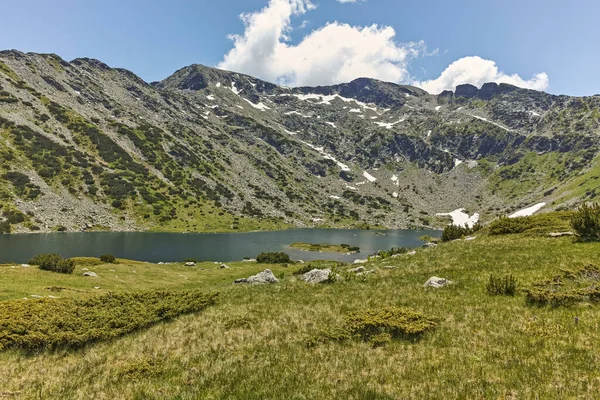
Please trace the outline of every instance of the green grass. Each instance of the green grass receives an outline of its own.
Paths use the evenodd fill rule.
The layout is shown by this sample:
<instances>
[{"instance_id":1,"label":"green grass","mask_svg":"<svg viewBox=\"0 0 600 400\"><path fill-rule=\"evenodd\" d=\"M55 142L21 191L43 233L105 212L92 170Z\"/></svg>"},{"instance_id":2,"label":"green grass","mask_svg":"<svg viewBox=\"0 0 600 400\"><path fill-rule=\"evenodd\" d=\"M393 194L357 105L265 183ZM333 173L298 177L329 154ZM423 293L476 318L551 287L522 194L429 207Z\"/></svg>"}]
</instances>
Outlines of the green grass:
<instances>
[{"instance_id":1,"label":"green grass","mask_svg":"<svg viewBox=\"0 0 600 400\"><path fill-rule=\"evenodd\" d=\"M600 387L597 370L600 355L597 350L600 311L595 303L586 301L567 307L529 306L522 291L513 296L489 296L485 290L490 274L512 274L522 289L560 274L561 269L575 270L598 262L600 243L577 243L571 238L554 239L524 234L489 236L480 232L476 240L444 243L433 249L419 249L416 255L404 255L370 263L366 268L378 270L363 280L340 281L327 285L307 285L291 274L298 266L260 265L253 263L228 263L232 269L217 269L218 265L204 262L191 269L180 264L158 265L120 260L119 264L99 264L93 259L80 260L73 276L54 274L31 268L0 266L1 299L8 300L31 294L49 295L43 287L60 286L81 290L53 293L60 297L86 297L105 290L134 291L159 288L219 291L219 301L199 314L186 315L112 341L99 343L80 350L63 350L30 355L14 349L0 353L0 397L15 398L217 399L272 399L521 398L563 399L568 398L596 398ZM329 341L307 348L306 340L325 329L343 326L346 317L362 310L390 310L390 306L431 317L437 326L415 340L392 338L383 347L361 340ZM251 275L267 267L284 278L277 284L265 286L232 285L233 279ZM432 275L451 279L454 284L439 290L423 288L423 283ZM100 278L79 277L84 260ZM392 271L381 267L391 265L399 267Z\"/></svg>"}]
</instances>

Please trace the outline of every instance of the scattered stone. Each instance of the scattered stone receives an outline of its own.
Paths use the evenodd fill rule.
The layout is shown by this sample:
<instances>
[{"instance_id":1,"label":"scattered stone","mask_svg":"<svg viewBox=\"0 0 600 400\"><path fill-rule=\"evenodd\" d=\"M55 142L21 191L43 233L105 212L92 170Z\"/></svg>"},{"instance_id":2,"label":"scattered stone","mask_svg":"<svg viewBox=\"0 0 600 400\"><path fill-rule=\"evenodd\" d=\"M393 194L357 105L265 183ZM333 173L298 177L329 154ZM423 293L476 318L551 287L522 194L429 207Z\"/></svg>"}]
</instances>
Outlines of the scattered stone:
<instances>
[{"instance_id":1,"label":"scattered stone","mask_svg":"<svg viewBox=\"0 0 600 400\"><path fill-rule=\"evenodd\" d=\"M467 237L463 239L466 241L471 241L476 239L476 237L470 236Z\"/></svg>"},{"instance_id":2,"label":"scattered stone","mask_svg":"<svg viewBox=\"0 0 600 400\"><path fill-rule=\"evenodd\" d=\"M30 265L28 264L21 264L21 267L26 268L30 267Z\"/></svg>"},{"instance_id":3,"label":"scattered stone","mask_svg":"<svg viewBox=\"0 0 600 400\"><path fill-rule=\"evenodd\" d=\"M257 274L247 278L243 278L235 280L234 283L239 284L239 283L258 284L263 284L276 283L280 281L275 277L270 269L267 269Z\"/></svg>"},{"instance_id":4,"label":"scattered stone","mask_svg":"<svg viewBox=\"0 0 600 400\"><path fill-rule=\"evenodd\" d=\"M49 295L48 298L53 299L58 299L58 297L51 295Z\"/></svg>"},{"instance_id":5,"label":"scattered stone","mask_svg":"<svg viewBox=\"0 0 600 400\"><path fill-rule=\"evenodd\" d=\"M418 253L417 252L415 250L411 251L405 254L411 256L413 255L415 255Z\"/></svg>"},{"instance_id":6,"label":"scattered stone","mask_svg":"<svg viewBox=\"0 0 600 400\"><path fill-rule=\"evenodd\" d=\"M312 283L316 284L325 282L329 280L329 276L331 272L331 269L314 269L302 275L302 280L308 283Z\"/></svg>"},{"instance_id":7,"label":"scattered stone","mask_svg":"<svg viewBox=\"0 0 600 400\"><path fill-rule=\"evenodd\" d=\"M186 261L185 266L192 267L190 266L194 266L197 264L194 262L187 262Z\"/></svg>"},{"instance_id":8,"label":"scattered stone","mask_svg":"<svg viewBox=\"0 0 600 400\"><path fill-rule=\"evenodd\" d=\"M109 272L117 272L113 269L110 269Z\"/></svg>"},{"instance_id":9,"label":"scattered stone","mask_svg":"<svg viewBox=\"0 0 600 400\"><path fill-rule=\"evenodd\" d=\"M88 271L83 273L83 276L92 277L98 277L98 275L94 272Z\"/></svg>"},{"instance_id":10,"label":"scattered stone","mask_svg":"<svg viewBox=\"0 0 600 400\"><path fill-rule=\"evenodd\" d=\"M429 242L427 243L421 247L425 248L432 248L437 247L437 244L433 242Z\"/></svg>"},{"instance_id":11,"label":"scattered stone","mask_svg":"<svg viewBox=\"0 0 600 400\"><path fill-rule=\"evenodd\" d=\"M393 270L399 268L396 266L383 266L382 268L384 269Z\"/></svg>"},{"instance_id":12,"label":"scattered stone","mask_svg":"<svg viewBox=\"0 0 600 400\"><path fill-rule=\"evenodd\" d=\"M230 269L230 267L225 264L221 264L223 265L220 265L219 269Z\"/></svg>"},{"instance_id":13,"label":"scattered stone","mask_svg":"<svg viewBox=\"0 0 600 400\"><path fill-rule=\"evenodd\" d=\"M434 276L430 277L424 285L424 287L426 287L441 288L453 283L453 282L447 279Z\"/></svg>"},{"instance_id":14,"label":"scattered stone","mask_svg":"<svg viewBox=\"0 0 600 400\"><path fill-rule=\"evenodd\" d=\"M243 259L242 262L256 262L256 259Z\"/></svg>"},{"instance_id":15,"label":"scattered stone","mask_svg":"<svg viewBox=\"0 0 600 400\"><path fill-rule=\"evenodd\" d=\"M89 271L89 269L87 268L82 268L82 271Z\"/></svg>"},{"instance_id":16,"label":"scattered stone","mask_svg":"<svg viewBox=\"0 0 600 400\"><path fill-rule=\"evenodd\" d=\"M548 236L551 237L555 238L556 237L573 236L574 236L574 233L572 232L552 232L554 233L549 233Z\"/></svg>"},{"instance_id":17,"label":"scattered stone","mask_svg":"<svg viewBox=\"0 0 600 400\"><path fill-rule=\"evenodd\" d=\"M38 295L34 294L29 296L32 298L43 298L43 296Z\"/></svg>"},{"instance_id":18,"label":"scattered stone","mask_svg":"<svg viewBox=\"0 0 600 400\"><path fill-rule=\"evenodd\" d=\"M368 259L356 259L354 262L354 264L363 264L368 262Z\"/></svg>"},{"instance_id":19,"label":"scattered stone","mask_svg":"<svg viewBox=\"0 0 600 400\"><path fill-rule=\"evenodd\" d=\"M94 287L94 289L100 289L100 287L96 287L98 286Z\"/></svg>"},{"instance_id":20,"label":"scattered stone","mask_svg":"<svg viewBox=\"0 0 600 400\"><path fill-rule=\"evenodd\" d=\"M162 262L158 262L158 265L163 265L166 263Z\"/></svg>"},{"instance_id":21,"label":"scattered stone","mask_svg":"<svg viewBox=\"0 0 600 400\"><path fill-rule=\"evenodd\" d=\"M361 267L354 268L349 270L349 272L352 272L357 273L364 272L366 270L364 266L359 266Z\"/></svg>"}]
</instances>

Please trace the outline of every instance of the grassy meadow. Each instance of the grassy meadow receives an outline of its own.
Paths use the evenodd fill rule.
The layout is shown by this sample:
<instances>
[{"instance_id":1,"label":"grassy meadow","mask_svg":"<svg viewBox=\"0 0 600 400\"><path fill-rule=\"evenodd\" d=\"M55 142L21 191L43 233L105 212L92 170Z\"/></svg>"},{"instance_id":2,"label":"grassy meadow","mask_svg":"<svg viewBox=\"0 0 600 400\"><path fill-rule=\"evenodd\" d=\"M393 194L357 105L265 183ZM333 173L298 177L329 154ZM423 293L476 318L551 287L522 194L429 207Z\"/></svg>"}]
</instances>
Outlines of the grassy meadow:
<instances>
[{"instance_id":1,"label":"grassy meadow","mask_svg":"<svg viewBox=\"0 0 600 400\"><path fill-rule=\"evenodd\" d=\"M330 284L308 285L292 274L302 265L260 265L252 262L228 263L230 269L219 269L220 264L200 263L191 268L180 264L161 265L122 260L117 264L102 264L96 259L79 259L73 276L8 265L0 265L0 301L5 302L59 301L63 298L83 299L109 292L121 293L159 289L219 292L216 303L196 312L164 321L121 337L74 349L62 348L32 352L14 348L0 352L0 399L34 398L73 399L408 399L486 398L493 399L592 399L600 394L600 309L588 300L567 307L529 306L522 291L535 283L551 279L563 269L575 269L600 263L600 243L577 243L572 237L548 238L538 229L531 233L490 236L483 230L474 241L458 240L427 249L418 249L416 254L376 260L365 266L376 271L360 279L340 280ZM380 347L358 339L339 341L326 340L309 347L310 339L343 323L346 314L365 309L381 309L387 307L406 307L435 319L437 327L418 337L395 339ZM511 273L519 282L516 296L490 296L485 289L491 273L500 276ZM269 267L280 280L277 284L261 286L233 285L232 280L254 274ZM442 289L424 289L423 284L430 276L446 277L455 283ZM99 274L97 278L81 276L84 267ZM33 294L60 298L18 300ZM45 289L54 286L67 288L57 292Z\"/></svg>"}]
</instances>

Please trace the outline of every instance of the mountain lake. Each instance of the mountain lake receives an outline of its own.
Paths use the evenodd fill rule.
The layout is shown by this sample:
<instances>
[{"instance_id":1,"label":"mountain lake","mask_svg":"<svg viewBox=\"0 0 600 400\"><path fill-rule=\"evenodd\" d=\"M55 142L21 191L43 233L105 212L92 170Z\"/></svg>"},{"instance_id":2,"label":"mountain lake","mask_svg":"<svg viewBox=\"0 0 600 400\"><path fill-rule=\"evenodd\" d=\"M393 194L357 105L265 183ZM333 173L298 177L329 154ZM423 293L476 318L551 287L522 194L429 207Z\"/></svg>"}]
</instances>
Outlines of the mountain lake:
<instances>
[{"instance_id":1,"label":"mountain lake","mask_svg":"<svg viewBox=\"0 0 600 400\"><path fill-rule=\"evenodd\" d=\"M186 258L194 258L198 261L240 261L244 258L255 258L259 253L285 251L292 259L311 260L332 260L348 262L364 258L380 250L388 250L393 247L415 248L423 244L419 237L425 235L439 238L442 231L430 230L357 230L335 229L289 229L291 230L238 233L193 233L113 232L103 232L16 234L0 235L0 263L25 263L35 255L43 253L57 253L64 257L93 256L98 257L103 254L111 254L120 258L151 262L170 262L181 261ZM347 254L312 252L289 248L289 244L300 242L319 244L346 244L360 247L360 253Z\"/></svg>"}]
</instances>

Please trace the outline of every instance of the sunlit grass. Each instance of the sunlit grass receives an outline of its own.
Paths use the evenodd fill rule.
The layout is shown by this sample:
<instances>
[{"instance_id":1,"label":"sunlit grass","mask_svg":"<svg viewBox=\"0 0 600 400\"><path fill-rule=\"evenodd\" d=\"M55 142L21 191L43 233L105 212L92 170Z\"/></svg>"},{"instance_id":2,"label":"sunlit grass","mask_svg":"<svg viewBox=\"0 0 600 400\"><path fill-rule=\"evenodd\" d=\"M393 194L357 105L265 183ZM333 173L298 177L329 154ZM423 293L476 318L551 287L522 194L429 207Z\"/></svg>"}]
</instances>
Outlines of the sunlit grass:
<instances>
[{"instance_id":1,"label":"sunlit grass","mask_svg":"<svg viewBox=\"0 0 600 400\"><path fill-rule=\"evenodd\" d=\"M233 279L251 275L267 267L251 263L232 263L230 269L219 269L217 264L204 263L192 268L179 264L161 265L124 261L117 265L109 264L86 267L99 273L98 279L80 277L81 265L71 277L25 268L0 267L0 285L3 299L22 297L52 285L76 288L85 292L61 292L58 296L88 296L103 290L125 291L165 287L220 291L218 303L197 315L189 315L113 341L97 344L78 351L44 352L30 357L14 349L0 354L0 397L31 398L159 399L168 398L310 399L481 398L595 398L600 388L598 337L600 322L598 306L586 302L570 307L529 307L520 291L514 296L489 296L485 290L490 274L513 274L520 289L555 275L562 268L576 268L599 262L600 243L576 243L570 238L551 239L517 234L446 243L432 249L420 249L416 255L406 255L373 262L366 267L378 270L363 282L359 280L323 285L307 285L291 274L299 266L268 265L276 275L284 274L281 283L265 286L232 285ZM435 318L439 325L415 341L395 339L378 349L363 341L328 342L309 348L305 339L325 328L341 325L349 312L385 307L406 307ZM456 283L444 289L426 289L421 285L432 275L448 278ZM394 270L382 269L383 265L399 267Z\"/></svg>"}]
</instances>

